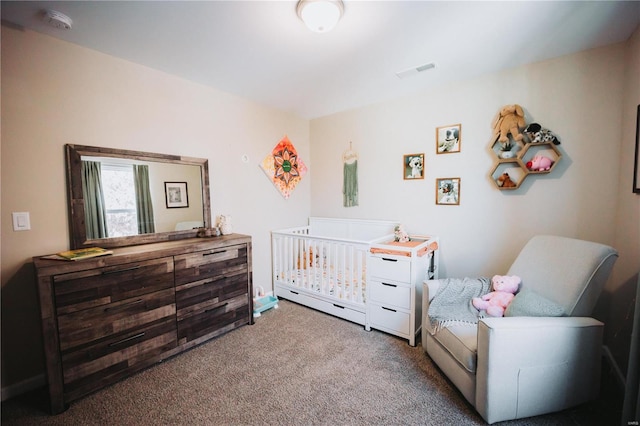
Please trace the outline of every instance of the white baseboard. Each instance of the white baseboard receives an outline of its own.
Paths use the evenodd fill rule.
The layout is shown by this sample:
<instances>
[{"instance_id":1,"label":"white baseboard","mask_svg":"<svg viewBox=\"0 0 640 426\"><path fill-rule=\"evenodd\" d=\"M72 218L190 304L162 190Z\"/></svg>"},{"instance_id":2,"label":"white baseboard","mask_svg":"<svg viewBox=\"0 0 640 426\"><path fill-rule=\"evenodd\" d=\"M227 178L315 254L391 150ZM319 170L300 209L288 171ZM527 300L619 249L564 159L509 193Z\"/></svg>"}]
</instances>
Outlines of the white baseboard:
<instances>
[{"instance_id":1,"label":"white baseboard","mask_svg":"<svg viewBox=\"0 0 640 426\"><path fill-rule=\"evenodd\" d=\"M46 385L46 381L44 373L38 375L9 386L1 388L1 401L5 401L9 399L39 388Z\"/></svg>"},{"instance_id":2,"label":"white baseboard","mask_svg":"<svg viewBox=\"0 0 640 426\"><path fill-rule=\"evenodd\" d=\"M614 377L623 391L624 391L626 382L625 376L620 369L611 352L609 348L604 344L602 348L603 350L603 356L608 365L610 366L613 372Z\"/></svg>"}]
</instances>

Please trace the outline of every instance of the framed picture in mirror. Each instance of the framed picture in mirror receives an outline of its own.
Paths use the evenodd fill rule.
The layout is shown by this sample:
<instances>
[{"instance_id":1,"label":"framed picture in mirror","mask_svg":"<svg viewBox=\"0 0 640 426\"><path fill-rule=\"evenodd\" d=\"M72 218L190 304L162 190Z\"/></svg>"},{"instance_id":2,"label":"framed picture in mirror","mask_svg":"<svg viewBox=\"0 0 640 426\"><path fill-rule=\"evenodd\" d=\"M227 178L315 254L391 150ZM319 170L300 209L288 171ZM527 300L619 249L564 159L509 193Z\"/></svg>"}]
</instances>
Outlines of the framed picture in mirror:
<instances>
[{"instance_id":1,"label":"framed picture in mirror","mask_svg":"<svg viewBox=\"0 0 640 426\"><path fill-rule=\"evenodd\" d=\"M169 208L187 208L189 207L187 186L187 182L164 182L165 187L166 207Z\"/></svg>"}]
</instances>

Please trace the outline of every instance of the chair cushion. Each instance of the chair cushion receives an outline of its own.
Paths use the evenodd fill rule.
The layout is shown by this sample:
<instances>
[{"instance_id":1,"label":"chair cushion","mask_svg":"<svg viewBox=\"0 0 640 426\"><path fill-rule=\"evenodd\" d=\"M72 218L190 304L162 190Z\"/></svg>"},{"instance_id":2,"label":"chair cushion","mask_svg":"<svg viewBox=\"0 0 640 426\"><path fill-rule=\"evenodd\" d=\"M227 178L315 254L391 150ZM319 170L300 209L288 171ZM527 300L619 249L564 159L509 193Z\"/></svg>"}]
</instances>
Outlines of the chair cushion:
<instances>
[{"instance_id":1,"label":"chair cushion","mask_svg":"<svg viewBox=\"0 0 640 426\"><path fill-rule=\"evenodd\" d=\"M471 325L456 325L444 328L437 332L433 337L436 340L441 344L462 367L471 373L475 374L477 361L477 324Z\"/></svg>"},{"instance_id":2,"label":"chair cushion","mask_svg":"<svg viewBox=\"0 0 640 426\"><path fill-rule=\"evenodd\" d=\"M518 275L522 280L522 285L530 289L562 306L567 316L589 316L611 271L617 257L617 251L610 247L602 244L565 237L544 235L538 235L529 240L511 266L506 275Z\"/></svg>"},{"instance_id":3,"label":"chair cushion","mask_svg":"<svg viewBox=\"0 0 640 426\"><path fill-rule=\"evenodd\" d=\"M514 298L507 307L504 314L505 317L519 316L540 317L552 317L563 316L565 313L564 308L560 305L540 295L534 291L529 289L523 288Z\"/></svg>"}]
</instances>

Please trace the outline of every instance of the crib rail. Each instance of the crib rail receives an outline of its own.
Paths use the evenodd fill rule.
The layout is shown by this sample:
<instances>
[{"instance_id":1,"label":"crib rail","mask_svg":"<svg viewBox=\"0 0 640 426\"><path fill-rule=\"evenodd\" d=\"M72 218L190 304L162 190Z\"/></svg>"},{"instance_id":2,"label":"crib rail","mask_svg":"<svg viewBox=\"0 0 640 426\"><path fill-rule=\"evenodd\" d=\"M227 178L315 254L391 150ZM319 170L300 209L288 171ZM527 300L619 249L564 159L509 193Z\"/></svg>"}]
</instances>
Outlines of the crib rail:
<instances>
[{"instance_id":1,"label":"crib rail","mask_svg":"<svg viewBox=\"0 0 640 426\"><path fill-rule=\"evenodd\" d=\"M369 242L353 241L327 237L310 236L310 227L299 227L272 232L273 279L275 290L277 284L283 284L289 287L303 290L311 294L315 294L334 299L342 303L347 302L357 305L365 305L366 273L367 255L370 246Z\"/></svg>"}]
</instances>

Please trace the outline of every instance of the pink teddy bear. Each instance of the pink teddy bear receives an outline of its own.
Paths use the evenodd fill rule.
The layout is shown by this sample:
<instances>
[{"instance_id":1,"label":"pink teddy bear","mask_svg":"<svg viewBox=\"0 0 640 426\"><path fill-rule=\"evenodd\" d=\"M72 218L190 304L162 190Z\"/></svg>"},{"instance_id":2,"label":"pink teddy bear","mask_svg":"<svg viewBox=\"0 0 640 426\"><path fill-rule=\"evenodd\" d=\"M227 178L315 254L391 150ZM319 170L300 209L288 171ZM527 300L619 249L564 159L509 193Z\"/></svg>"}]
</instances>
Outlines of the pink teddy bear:
<instances>
[{"instance_id":1,"label":"pink teddy bear","mask_svg":"<svg viewBox=\"0 0 640 426\"><path fill-rule=\"evenodd\" d=\"M479 310L485 310L489 316L496 317L502 317L509 303L513 300L521 282L520 278L516 276L503 276L495 275L492 279L492 285L493 291L480 297L476 297L472 299L472 303L475 308Z\"/></svg>"}]
</instances>

